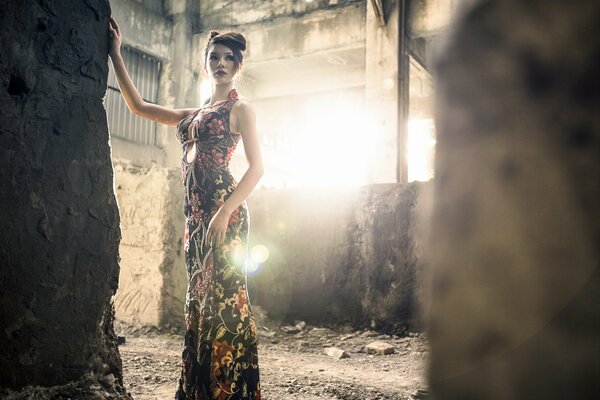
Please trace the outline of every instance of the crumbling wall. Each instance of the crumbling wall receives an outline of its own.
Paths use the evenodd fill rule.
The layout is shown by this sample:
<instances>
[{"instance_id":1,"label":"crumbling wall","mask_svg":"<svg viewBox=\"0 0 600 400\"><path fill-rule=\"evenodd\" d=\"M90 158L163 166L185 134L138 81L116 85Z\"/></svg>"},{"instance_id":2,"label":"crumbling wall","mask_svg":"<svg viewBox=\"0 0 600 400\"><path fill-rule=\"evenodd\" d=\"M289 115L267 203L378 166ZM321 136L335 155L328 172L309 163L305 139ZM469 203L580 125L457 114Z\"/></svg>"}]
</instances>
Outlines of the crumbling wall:
<instances>
[{"instance_id":1,"label":"crumbling wall","mask_svg":"<svg viewBox=\"0 0 600 400\"><path fill-rule=\"evenodd\" d=\"M0 382L3 387L19 388L28 385L55 385L78 379L88 373L111 374L121 380L121 363L112 326L113 314L111 299L117 287L118 273L119 214L113 191L113 181L106 116L102 102L106 87L107 71L107 27L110 11L108 1L23 1L3 2L0 8L0 23L3 27L0 36L0 171L0 261L0 291L2 298L0 305Z\"/></svg>"},{"instance_id":2,"label":"crumbling wall","mask_svg":"<svg viewBox=\"0 0 600 400\"><path fill-rule=\"evenodd\" d=\"M349 189L318 189L258 190L251 196L249 203L252 217L250 233L250 248L262 244L269 249L270 257L251 278L251 299L266 309L273 319L300 319L328 324L348 323L357 326L370 326L383 330L401 332L416 322L420 292L419 252L420 232L417 228L420 196L425 196L427 184L381 184Z\"/></svg>"},{"instance_id":3,"label":"crumbling wall","mask_svg":"<svg viewBox=\"0 0 600 400\"><path fill-rule=\"evenodd\" d=\"M224 0L202 1L201 6L202 24L204 29L209 29L213 27L226 26L237 26L250 23L269 21L274 18L289 16L300 16L315 11L325 9L334 9L344 7L354 3L361 3L361 0L319 0L315 1L295 0L253 0L242 2L229 2Z\"/></svg>"},{"instance_id":4,"label":"crumbling wall","mask_svg":"<svg viewBox=\"0 0 600 400\"><path fill-rule=\"evenodd\" d=\"M154 167L150 169L134 167L126 164L116 164L116 190L121 216L122 239L120 244L121 270L119 282L119 289L115 298L116 318L135 326L154 326L160 328L178 327L183 325L183 307L187 282L184 265L182 241L184 219L182 210L183 196L179 170Z\"/></svg>"},{"instance_id":5,"label":"crumbling wall","mask_svg":"<svg viewBox=\"0 0 600 400\"><path fill-rule=\"evenodd\" d=\"M477 2L457 23L438 66L438 134L434 209L431 242L425 254L431 255L429 338L431 342L430 385L434 399L592 399L600 392L600 349L598 345L600 313L600 147L600 95L598 73L600 69L599 2L590 1L579 2L498 0Z\"/></svg>"}]
</instances>

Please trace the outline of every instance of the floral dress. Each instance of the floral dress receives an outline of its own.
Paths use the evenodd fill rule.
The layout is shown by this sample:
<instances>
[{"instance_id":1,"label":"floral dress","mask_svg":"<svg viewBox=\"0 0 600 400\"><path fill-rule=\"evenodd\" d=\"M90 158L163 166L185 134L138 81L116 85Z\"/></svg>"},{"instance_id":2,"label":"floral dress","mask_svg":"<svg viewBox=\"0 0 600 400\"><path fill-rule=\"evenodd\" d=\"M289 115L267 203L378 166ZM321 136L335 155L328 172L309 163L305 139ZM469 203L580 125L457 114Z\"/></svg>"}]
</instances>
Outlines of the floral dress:
<instances>
[{"instance_id":1,"label":"floral dress","mask_svg":"<svg viewBox=\"0 0 600 400\"><path fill-rule=\"evenodd\" d=\"M229 123L231 109L238 99L237 92L233 88L228 95L228 100L205 106L182 119L177 127L177 136L183 147L182 176L185 193L184 208L186 223L184 238L185 262L188 279L188 287L185 306L185 340L182 358L182 370L177 399L196 400L215 400L260 399L260 392L256 329L248 297L245 264L247 239L249 226L249 214L245 201L232 213L223 244L213 248L207 241L206 236L209 223L212 217L235 189L236 183L228 168L231 156L240 138L239 134L231 133ZM192 162L187 162L187 152L195 142L196 148L195 157Z\"/></svg>"}]
</instances>

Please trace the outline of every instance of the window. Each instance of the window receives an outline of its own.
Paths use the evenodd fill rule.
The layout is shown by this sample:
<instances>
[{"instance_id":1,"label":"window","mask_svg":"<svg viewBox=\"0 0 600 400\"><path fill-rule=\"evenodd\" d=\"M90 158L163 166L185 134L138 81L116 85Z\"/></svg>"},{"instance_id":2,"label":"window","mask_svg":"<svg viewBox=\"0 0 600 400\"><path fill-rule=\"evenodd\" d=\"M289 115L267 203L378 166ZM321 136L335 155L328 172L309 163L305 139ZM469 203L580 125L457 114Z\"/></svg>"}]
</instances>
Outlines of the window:
<instances>
[{"instance_id":1,"label":"window","mask_svg":"<svg viewBox=\"0 0 600 400\"><path fill-rule=\"evenodd\" d=\"M156 133L157 123L134 115L129 110L121 94L110 62L110 70L108 81L108 89L106 99L106 106L111 135L129 141L146 145L156 145ZM157 103L161 64L159 60L132 48L122 47L121 52L126 66L136 87L145 101L152 103Z\"/></svg>"}]
</instances>

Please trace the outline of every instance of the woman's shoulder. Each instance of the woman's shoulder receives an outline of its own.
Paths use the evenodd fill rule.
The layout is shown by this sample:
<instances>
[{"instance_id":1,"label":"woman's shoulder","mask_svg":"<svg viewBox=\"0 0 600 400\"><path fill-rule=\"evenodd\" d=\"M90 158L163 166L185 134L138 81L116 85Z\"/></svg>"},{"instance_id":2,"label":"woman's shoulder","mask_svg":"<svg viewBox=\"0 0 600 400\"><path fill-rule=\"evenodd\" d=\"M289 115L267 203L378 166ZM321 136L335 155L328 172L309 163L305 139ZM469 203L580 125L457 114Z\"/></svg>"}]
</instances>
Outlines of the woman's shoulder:
<instances>
[{"instance_id":1,"label":"woman's shoulder","mask_svg":"<svg viewBox=\"0 0 600 400\"><path fill-rule=\"evenodd\" d=\"M231 111L236 114L245 115L250 114L254 114L254 108L252 104L247 100L242 97L238 97L240 98L233 104Z\"/></svg>"}]
</instances>

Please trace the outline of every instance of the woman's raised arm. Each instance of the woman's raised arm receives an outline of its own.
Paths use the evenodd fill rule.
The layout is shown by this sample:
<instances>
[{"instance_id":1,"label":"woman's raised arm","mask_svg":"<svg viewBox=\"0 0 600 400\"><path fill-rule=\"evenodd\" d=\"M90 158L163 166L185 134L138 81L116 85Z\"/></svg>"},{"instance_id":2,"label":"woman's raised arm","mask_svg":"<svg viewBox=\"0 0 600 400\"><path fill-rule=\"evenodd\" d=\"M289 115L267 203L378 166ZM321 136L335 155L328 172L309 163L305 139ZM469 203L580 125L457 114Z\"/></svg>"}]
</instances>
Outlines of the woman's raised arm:
<instances>
[{"instance_id":1,"label":"woman's raised arm","mask_svg":"<svg viewBox=\"0 0 600 400\"><path fill-rule=\"evenodd\" d=\"M111 16L109 26L109 33L111 41L109 52L112 61L115 74L123 97L131 112L142 117L164 124L172 126L176 126L180 120L196 110L192 108L178 109L174 109L146 102L141 96L135 86L126 68L120 52L122 37L120 28L115 20Z\"/></svg>"}]
</instances>

